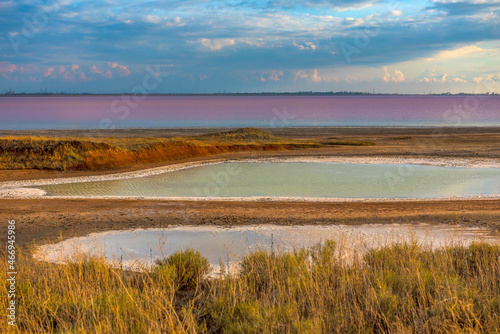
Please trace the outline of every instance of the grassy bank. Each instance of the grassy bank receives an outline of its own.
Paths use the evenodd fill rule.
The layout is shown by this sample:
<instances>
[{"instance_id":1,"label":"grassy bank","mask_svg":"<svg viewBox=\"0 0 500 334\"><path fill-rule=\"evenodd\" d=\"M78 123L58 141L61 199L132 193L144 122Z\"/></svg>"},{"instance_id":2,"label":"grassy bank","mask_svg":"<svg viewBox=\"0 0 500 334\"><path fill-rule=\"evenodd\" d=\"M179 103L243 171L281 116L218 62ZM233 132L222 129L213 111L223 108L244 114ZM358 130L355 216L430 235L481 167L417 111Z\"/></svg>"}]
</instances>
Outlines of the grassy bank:
<instances>
[{"instance_id":1,"label":"grassy bank","mask_svg":"<svg viewBox=\"0 0 500 334\"><path fill-rule=\"evenodd\" d=\"M399 244L371 251L347 264L339 257L335 243L328 242L309 249L301 249L292 254L273 254L261 250L242 259L240 276L224 276L218 279L208 279L203 276L208 270L207 261L194 251L175 254L164 260L155 269L145 272L127 272L111 268L99 259L83 258L71 265L55 265L38 262L21 254L18 260L17 305L17 332L33 333L193 333L198 332L219 333L497 333L500 323L500 247L479 243L467 247L451 246L437 250L426 249L416 244ZM0 279L6 283L7 261L3 260ZM6 316L2 313L1 332L8 332ZM7 288L4 282L1 294L7 296ZM6 298L4 298L1 312L6 312Z\"/></svg>"},{"instance_id":2,"label":"grassy bank","mask_svg":"<svg viewBox=\"0 0 500 334\"><path fill-rule=\"evenodd\" d=\"M60 170L110 170L143 164L158 163L231 152L248 151L274 151L342 145L367 146L375 144L364 141L333 141L325 142L289 139L277 137L267 132L257 129L246 128L236 130L190 137L166 138L66 138L32 137L0 137L0 169L37 169Z\"/></svg>"}]
</instances>

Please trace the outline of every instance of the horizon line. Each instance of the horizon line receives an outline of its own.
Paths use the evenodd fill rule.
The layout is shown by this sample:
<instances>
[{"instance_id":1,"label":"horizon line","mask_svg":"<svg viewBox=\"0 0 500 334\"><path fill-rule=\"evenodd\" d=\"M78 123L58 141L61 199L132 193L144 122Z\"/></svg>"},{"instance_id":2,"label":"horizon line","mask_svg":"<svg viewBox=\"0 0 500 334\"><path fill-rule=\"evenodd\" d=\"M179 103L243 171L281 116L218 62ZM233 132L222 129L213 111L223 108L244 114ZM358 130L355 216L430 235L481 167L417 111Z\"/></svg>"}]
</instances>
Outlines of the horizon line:
<instances>
[{"instance_id":1,"label":"horizon line","mask_svg":"<svg viewBox=\"0 0 500 334\"><path fill-rule=\"evenodd\" d=\"M12 90L4 93L0 93L0 97L27 96L124 96L133 96L137 95L152 96L243 96L263 96L284 95L307 96L334 96L351 95L390 96L394 95L405 96L453 96L476 95L500 95L499 93L494 92L474 93L476 92L466 93L468 92L452 93L448 92L444 93L377 93L348 91L308 91L286 92L238 92L232 93L228 92L210 93L156 93L136 94L128 92L116 93L96 93L84 92L78 93L56 92L39 92L33 93L16 92Z\"/></svg>"}]
</instances>

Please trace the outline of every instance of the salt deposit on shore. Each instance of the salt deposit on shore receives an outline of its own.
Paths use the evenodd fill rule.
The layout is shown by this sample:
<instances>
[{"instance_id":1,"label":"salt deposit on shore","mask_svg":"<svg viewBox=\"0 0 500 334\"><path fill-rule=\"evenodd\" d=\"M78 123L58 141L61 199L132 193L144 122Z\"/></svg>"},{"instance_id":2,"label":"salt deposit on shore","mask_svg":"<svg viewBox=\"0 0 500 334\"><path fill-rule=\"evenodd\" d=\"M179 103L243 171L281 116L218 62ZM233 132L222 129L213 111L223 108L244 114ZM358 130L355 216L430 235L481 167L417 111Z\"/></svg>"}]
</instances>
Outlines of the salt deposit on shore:
<instances>
[{"instance_id":1,"label":"salt deposit on shore","mask_svg":"<svg viewBox=\"0 0 500 334\"><path fill-rule=\"evenodd\" d=\"M47 193L46 192L40 189L32 188L9 188L5 189L0 189L0 198L38 198L43 196Z\"/></svg>"}]
</instances>

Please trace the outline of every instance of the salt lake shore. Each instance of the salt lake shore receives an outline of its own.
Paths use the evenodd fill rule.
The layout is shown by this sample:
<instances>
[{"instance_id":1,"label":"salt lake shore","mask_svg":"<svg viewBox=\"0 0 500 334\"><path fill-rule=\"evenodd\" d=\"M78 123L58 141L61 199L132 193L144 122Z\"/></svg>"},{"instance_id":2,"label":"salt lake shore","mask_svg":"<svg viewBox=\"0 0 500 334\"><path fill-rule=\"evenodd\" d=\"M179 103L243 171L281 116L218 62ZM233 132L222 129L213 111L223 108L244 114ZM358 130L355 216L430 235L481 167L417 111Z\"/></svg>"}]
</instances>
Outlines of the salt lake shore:
<instances>
[{"instance_id":1,"label":"salt lake shore","mask_svg":"<svg viewBox=\"0 0 500 334\"><path fill-rule=\"evenodd\" d=\"M247 200L207 198L201 200L162 198L68 198L47 196L35 186L58 183L99 181L143 177L201 165L231 161L327 161L343 163L409 164L472 168L498 168L500 164L500 128L445 128L441 129L425 128L341 128L318 127L294 129L288 128L267 129L274 135L293 139L373 141L376 146L339 146L263 152L235 152L157 164L147 164L106 171L86 171L74 170L62 171L27 169L23 170L0 170L0 221L16 220L16 233L19 232L18 245L29 250L31 245L44 243L106 231L142 228L163 228L171 226L242 226L256 224L300 225L315 224L391 224L398 223L459 224L465 226L488 228L500 232L500 198L450 198L409 200L335 200L327 201L279 198L264 198ZM117 129L92 135L122 138L166 137L202 135L222 129ZM81 137L86 131L48 130L35 132L5 132L0 134L9 136L25 135L62 137L66 136Z\"/></svg>"}]
</instances>

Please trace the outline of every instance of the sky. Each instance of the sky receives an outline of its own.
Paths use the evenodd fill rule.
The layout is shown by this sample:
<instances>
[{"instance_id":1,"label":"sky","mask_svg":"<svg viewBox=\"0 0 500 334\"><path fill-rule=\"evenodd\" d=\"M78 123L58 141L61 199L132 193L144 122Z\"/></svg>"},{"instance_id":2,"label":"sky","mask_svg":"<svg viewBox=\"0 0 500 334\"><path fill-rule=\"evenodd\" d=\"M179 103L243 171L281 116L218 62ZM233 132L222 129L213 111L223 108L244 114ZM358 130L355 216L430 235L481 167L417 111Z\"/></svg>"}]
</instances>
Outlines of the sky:
<instances>
[{"instance_id":1,"label":"sky","mask_svg":"<svg viewBox=\"0 0 500 334\"><path fill-rule=\"evenodd\" d=\"M330 91L357 91L381 93L469 93L500 92L500 0L437 0L433 1L335 0L256 0L250 1L154 0L0 0L0 94L11 89L17 92L116 93L194 93Z\"/></svg>"}]
</instances>

